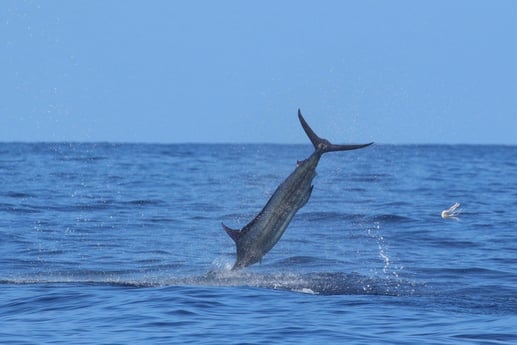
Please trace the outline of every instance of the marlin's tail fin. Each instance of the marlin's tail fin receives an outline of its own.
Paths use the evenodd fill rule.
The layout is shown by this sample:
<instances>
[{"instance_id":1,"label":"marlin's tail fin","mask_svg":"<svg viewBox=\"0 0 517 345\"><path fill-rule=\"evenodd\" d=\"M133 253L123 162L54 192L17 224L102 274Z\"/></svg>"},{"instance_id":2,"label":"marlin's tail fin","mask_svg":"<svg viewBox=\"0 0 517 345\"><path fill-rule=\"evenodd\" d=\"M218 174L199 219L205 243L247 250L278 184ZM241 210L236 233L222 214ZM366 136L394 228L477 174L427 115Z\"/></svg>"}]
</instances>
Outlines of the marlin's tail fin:
<instances>
[{"instance_id":1,"label":"marlin's tail fin","mask_svg":"<svg viewBox=\"0 0 517 345\"><path fill-rule=\"evenodd\" d=\"M303 117L301 113L300 109L298 109L298 116L301 124L304 130L314 146L316 151L320 151L322 153L337 151L342 151L359 149L373 144L372 142L365 144L356 144L340 145L336 145L331 143L327 140L319 137L315 133L310 127Z\"/></svg>"}]
</instances>

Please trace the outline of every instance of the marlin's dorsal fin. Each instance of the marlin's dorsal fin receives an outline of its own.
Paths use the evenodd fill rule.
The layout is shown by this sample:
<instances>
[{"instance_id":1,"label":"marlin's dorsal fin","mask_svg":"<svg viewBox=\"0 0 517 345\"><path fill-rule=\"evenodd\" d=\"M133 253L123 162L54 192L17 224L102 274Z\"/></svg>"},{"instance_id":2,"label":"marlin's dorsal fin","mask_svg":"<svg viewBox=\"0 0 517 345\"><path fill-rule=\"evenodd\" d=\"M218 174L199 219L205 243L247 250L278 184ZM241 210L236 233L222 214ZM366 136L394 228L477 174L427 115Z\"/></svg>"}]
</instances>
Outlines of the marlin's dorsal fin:
<instances>
[{"instance_id":1,"label":"marlin's dorsal fin","mask_svg":"<svg viewBox=\"0 0 517 345\"><path fill-rule=\"evenodd\" d=\"M241 231L239 230L232 229L227 226L223 223L221 223L222 226L228 235L236 242L239 240L242 235Z\"/></svg>"}]
</instances>

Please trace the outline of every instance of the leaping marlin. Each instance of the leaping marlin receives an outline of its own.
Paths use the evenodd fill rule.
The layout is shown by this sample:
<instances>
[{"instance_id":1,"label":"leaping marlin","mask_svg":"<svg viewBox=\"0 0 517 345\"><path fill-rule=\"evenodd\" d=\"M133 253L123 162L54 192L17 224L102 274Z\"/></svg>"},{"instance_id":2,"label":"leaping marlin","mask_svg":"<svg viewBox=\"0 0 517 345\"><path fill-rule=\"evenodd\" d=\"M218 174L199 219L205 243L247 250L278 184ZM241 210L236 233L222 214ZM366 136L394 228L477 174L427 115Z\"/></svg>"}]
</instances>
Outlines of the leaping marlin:
<instances>
[{"instance_id":1,"label":"leaping marlin","mask_svg":"<svg viewBox=\"0 0 517 345\"><path fill-rule=\"evenodd\" d=\"M272 249L282 236L291 220L299 209L303 207L309 199L313 188L312 181L316 174L316 168L322 155L328 152L353 150L369 146L373 142L366 144L334 145L327 140L317 136L307 123L298 109L298 117L305 132L314 146L315 150L306 160L298 162L296 169L280 184L260 213L249 223L240 230L235 230L228 227L223 223L223 227L230 237L235 241L237 250L237 259L232 270L237 270L261 261L263 256Z\"/></svg>"}]
</instances>

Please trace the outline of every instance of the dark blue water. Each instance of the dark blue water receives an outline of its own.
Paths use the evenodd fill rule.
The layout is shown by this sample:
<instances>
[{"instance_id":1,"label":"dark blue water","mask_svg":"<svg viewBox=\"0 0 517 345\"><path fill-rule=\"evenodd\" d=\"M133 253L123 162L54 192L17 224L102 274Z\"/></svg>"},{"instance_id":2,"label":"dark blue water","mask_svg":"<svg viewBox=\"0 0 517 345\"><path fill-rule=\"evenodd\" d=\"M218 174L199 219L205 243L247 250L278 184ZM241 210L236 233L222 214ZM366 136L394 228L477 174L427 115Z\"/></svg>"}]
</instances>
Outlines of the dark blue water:
<instances>
[{"instance_id":1,"label":"dark blue water","mask_svg":"<svg viewBox=\"0 0 517 345\"><path fill-rule=\"evenodd\" d=\"M245 225L263 206L280 182L295 168L296 161L307 157L312 149L307 145L141 145L85 144L0 144L0 344L119 344L138 343L161 344L313 344L317 343L356 344L517 344L517 146L400 146L378 145L363 150L326 154L320 163L311 201L299 212L276 247L264 257L263 262L238 272L229 272L235 257L234 243L221 228L221 221L235 228ZM457 201L461 203L461 219L442 219L439 213Z\"/></svg>"}]
</instances>

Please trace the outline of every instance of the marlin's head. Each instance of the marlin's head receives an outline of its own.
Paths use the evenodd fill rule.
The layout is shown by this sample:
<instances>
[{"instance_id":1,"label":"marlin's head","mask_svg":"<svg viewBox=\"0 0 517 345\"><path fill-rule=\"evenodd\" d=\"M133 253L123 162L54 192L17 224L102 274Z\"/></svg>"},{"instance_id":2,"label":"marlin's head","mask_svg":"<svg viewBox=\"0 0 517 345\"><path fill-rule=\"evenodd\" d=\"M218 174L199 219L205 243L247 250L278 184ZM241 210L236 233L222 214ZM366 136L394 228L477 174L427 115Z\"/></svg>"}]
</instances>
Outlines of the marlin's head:
<instances>
[{"instance_id":1,"label":"marlin's head","mask_svg":"<svg viewBox=\"0 0 517 345\"><path fill-rule=\"evenodd\" d=\"M255 250L248 248L246 249L248 250L242 250L238 244L237 247L237 259L233 267L232 266L232 271L235 270L241 269L254 264L262 261L263 253L260 253Z\"/></svg>"}]
</instances>

